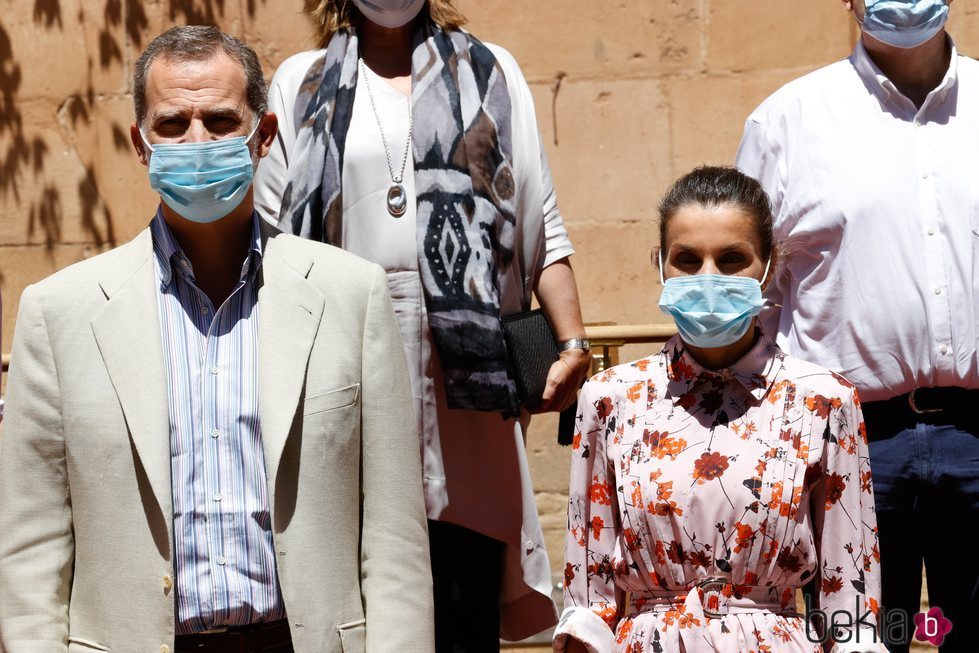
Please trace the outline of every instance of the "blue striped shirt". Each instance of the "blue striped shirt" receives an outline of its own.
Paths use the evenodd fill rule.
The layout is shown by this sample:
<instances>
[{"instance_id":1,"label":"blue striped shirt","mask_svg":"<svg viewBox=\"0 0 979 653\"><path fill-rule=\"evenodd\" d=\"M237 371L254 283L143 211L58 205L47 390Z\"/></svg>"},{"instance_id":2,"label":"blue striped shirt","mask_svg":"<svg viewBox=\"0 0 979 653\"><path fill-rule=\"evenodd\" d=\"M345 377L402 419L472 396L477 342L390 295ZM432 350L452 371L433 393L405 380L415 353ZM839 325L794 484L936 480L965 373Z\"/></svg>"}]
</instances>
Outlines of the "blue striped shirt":
<instances>
[{"instance_id":1,"label":"blue striped shirt","mask_svg":"<svg viewBox=\"0 0 979 653\"><path fill-rule=\"evenodd\" d=\"M159 316L168 378L177 634L188 634L222 626L245 625L285 618L276 570L259 410L257 276L263 259L257 215L253 223L252 243L244 261L238 286L216 311L207 295L197 287L191 264L158 211L151 224L159 287Z\"/></svg>"}]
</instances>

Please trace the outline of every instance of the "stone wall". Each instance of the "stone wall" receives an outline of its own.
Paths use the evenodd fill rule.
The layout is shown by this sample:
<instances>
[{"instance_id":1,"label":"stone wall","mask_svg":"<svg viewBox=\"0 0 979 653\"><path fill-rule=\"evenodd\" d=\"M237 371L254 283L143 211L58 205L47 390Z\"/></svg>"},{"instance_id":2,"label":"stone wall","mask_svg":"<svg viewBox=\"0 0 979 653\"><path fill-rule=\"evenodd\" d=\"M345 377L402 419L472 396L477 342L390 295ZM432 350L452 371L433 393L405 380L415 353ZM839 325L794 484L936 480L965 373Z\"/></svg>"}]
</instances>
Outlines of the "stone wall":
<instances>
[{"instance_id":1,"label":"stone wall","mask_svg":"<svg viewBox=\"0 0 979 653\"><path fill-rule=\"evenodd\" d=\"M655 242L655 204L672 179L700 163L731 163L746 116L760 101L786 81L848 54L858 32L837 0L457 0L476 35L509 48L521 64L532 87L562 209L578 253L574 258L586 320L623 323L663 322L657 308L658 282L647 255ZM9 352L19 294L25 286L70 263L132 238L149 220L156 202L130 144L132 63L151 37L172 25L207 22L246 39L256 48L269 75L286 56L312 45L299 0L0 0L0 284L5 300L2 352ZM568 452L554 445L555 418L538 418L528 442L553 565L560 563L564 523ZM966 53L979 50L979 8L960 1L953 6L951 30ZM645 348L634 345L623 352L624 359L639 355Z\"/></svg>"}]
</instances>

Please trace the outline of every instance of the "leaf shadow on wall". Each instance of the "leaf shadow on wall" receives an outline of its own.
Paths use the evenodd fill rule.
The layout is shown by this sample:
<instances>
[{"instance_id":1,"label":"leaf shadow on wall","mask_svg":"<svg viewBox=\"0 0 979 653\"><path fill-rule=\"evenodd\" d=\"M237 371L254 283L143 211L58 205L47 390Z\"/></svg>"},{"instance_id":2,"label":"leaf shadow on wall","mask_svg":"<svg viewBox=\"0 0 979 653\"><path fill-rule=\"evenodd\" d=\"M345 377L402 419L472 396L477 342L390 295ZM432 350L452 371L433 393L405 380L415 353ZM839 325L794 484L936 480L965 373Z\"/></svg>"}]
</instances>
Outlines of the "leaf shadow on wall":
<instances>
[{"instance_id":1,"label":"leaf shadow on wall","mask_svg":"<svg viewBox=\"0 0 979 653\"><path fill-rule=\"evenodd\" d=\"M37 39L70 35L63 33L79 29L85 45L75 55L83 58L88 73L81 75L76 88L67 94L57 107L55 118L62 142L53 141L51 134L26 121L20 96L25 76L52 64L37 59L43 55L35 49L30 55L13 51L23 34L8 30L0 15L0 201L10 207L10 217L26 227L26 242L42 242L50 257L55 247L80 229L85 244L93 244L98 248L116 245L117 225L106 197L125 196L125 189L117 188L120 183L107 169L111 160L131 153L128 116L121 117L119 101L131 102L132 63L156 34L146 8L156 6L173 25L212 24L229 29L238 18L255 19L258 3L266 4L267 0L172 0L152 4L141 0L102 0L98 2L64 3L60 0L34 0L31 18ZM59 155L62 143L68 155L78 162L77 174L66 175L51 168L53 164L64 165Z\"/></svg>"}]
</instances>

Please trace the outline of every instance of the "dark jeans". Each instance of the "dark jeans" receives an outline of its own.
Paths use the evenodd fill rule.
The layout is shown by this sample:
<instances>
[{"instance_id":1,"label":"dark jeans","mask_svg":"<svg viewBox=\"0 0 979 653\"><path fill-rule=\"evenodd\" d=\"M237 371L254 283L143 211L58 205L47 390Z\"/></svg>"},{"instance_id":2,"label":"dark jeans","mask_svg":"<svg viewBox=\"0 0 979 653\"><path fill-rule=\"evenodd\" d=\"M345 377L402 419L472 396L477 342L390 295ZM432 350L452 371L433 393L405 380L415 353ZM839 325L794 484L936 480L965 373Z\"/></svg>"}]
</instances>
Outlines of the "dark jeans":
<instances>
[{"instance_id":1,"label":"dark jeans","mask_svg":"<svg viewBox=\"0 0 979 653\"><path fill-rule=\"evenodd\" d=\"M502 576L504 543L454 524L428 520L434 590L436 653L492 653L500 651L500 615L498 606Z\"/></svg>"},{"instance_id":2,"label":"dark jeans","mask_svg":"<svg viewBox=\"0 0 979 653\"><path fill-rule=\"evenodd\" d=\"M954 626L940 648L941 653L974 652L979 650L979 555L977 551L979 506L979 405L970 414L943 425L941 415L922 416L916 424L901 423L899 419L881 415L867 421L867 427L880 542L883 606L887 610L901 609L911 616L919 612L922 561L926 570L929 605L939 607ZM891 643L888 648L894 653L908 652L908 643ZM913 622L906 637L914 638Z\"/></svg>"}]
</instances>

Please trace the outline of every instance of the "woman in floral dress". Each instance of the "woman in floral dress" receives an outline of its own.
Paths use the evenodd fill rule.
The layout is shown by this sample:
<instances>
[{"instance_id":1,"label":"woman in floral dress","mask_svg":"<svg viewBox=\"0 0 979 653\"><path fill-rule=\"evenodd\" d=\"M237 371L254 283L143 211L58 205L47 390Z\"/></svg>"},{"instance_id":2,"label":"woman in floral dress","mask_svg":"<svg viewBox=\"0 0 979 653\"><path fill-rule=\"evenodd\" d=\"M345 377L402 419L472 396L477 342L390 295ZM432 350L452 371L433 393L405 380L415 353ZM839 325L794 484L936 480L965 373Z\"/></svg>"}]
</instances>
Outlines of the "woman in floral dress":
<instances>
[{"instance_id":1,"label":"woman in floral dress","mask_svg":"<svg viewBox=\"0 0 979 653\"><path fill-rule=\"evenodd\" d=\"M572 457L565 577L565 609L554 639L555 652L758 652L885 651L874 628L879 609L879 556L870 469L859 400L854 387L839 375L782 353L760 330L761 290L776 257L768 199L757 183L732 168L700 168L677 181L660 205L660 270L666 279L661 307L675 318L680 333L655 355L604 371L587 382L581 394ZM807 629L805 617L796 612L796 590L814 580L817 608L827 615Z\"/></svg>"}]
</instances>

